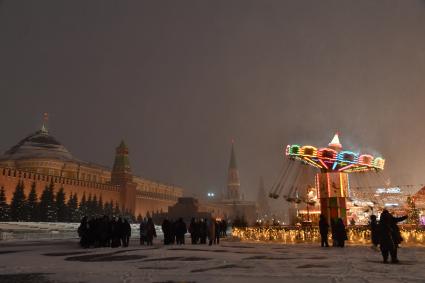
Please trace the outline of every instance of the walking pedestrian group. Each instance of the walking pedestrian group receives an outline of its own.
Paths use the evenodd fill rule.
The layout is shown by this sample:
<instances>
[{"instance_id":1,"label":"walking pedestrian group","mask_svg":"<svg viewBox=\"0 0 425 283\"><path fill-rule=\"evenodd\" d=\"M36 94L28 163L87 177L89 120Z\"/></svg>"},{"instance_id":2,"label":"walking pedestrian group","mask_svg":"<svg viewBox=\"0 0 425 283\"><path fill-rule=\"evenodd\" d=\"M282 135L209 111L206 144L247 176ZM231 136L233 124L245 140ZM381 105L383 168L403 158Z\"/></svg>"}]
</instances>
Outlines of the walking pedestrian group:
<instances>
[{"instance_id":1,"label":"walking pedestrian group","mask_svg":"<svg viewBox=\"0 0 425 283\"><path fill-rule=\"evenodd\" d=\"M375 250L380 249L383 259L383 263L388 263L389 255L391 258L391 263L398 263L399 261L397 255L398 246L403 240L397 223L406 220L408 216L399 217L395 217L388 212L385 208L380 215L379 224L375 215L371 215L369 224L372 246ZM332 220L331 223L331 229L332 243L334 247L344 247L347 239L347 233L342 219L337 217L336 221ZM328 240L329 225L325 216L320 214L319 226L319 230L321 238L321 247L329 247Z\"/></svg>"},{"instance_id":2,"label":"walking pedestrian group","mask_svg":"<svg viewBox=\"0 0 425 283\"><path fill-rule=\"evenodd\" d=\"M120 217L111 219L107 216L88 219L87 217L83 217L80 224L78 228L78 234L80 238L80 243L81 247L86 248L95 247L117 247L121 246L126 247L128 246L131 235L131 227L129 222L125 218L124 220Z\"/></svg>"},{"instance_id":3,"label":"walking pedestrian group","mask_svg":"<svg viewBox=\"0 0 425 283\"><path fill-rule=\"evenodd\" d=\"M80 244L82 248L113 247L128 247L131 235L131 226L128 220L117 217L110 218L107 216L91 218L83 217L78 228L78 234L80 238ZM220 237L226 237L227 223L225 220L218 221L212 218L192 219L188 227L181 217L176 222L168 219L164 219L161 226L164 237L164 245L172 244L185 245L185 234L189 231L192 244L207 244L207 238L209 245L215 244L219 244ZM145 218L139 223L140 237L140 245L153 245L153 240L157 235L152 218Z\"/></svg>"}]
</instances>

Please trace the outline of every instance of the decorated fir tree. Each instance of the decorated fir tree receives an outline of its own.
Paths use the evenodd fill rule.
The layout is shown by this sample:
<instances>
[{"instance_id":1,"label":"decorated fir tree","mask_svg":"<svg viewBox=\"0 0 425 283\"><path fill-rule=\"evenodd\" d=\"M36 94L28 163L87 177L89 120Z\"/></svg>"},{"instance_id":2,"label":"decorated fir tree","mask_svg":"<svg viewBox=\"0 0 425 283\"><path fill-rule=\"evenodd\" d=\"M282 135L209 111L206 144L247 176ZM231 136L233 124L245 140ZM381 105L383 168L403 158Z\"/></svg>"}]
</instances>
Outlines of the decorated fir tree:
<instances>
[{"instance_id":1,"label":"decorated fir tree","mask_svg":"<svg viewBox=\"0 0 425 283\"><path fill-rule=\"evenodd\" d=\"M13 195L10 207L10 217L12 221L26 221L27 219L27 213L28 209L27 208L26 197L24 193L24 186L23 182L19 182L17 185Z\"/></svg>"},{"instance_id":2,"label":"decorated fir tree","mask_svg":"<svg viewBox=\"0 0 425 283\"><path fill-rule=\"evenodd\" d=\"M30 192L28 196L27 203L27 220L30 221L39 221L38 201L38 197L36 191L36 185L34 181L31 186L31 188Z\"/></svg>"},{"instance_id":3,"label":"decorated fir tree","mask_svg":"<svg viewBox=\"0 0 425 283\"><path fill-rule=\"evenodd\" d=\"M6 199L4 187L1 187L0 190L0 221L9 221L10 219L10 213L9 215L10 210L9 206L6 201Z\"/></svg>"},{"instance_id":4,"label":"decorated fir tree","mask_svg":"<svg viewBox=\"0 0 425 283\"><path fill-rule=\"evenodd\" d=\"M410 196L408 196L407 199L407 204L409 208L407 223L412 224L419 224L420 216L420 211L416 207L414 198Z\"/></svg>"}]
</instances>

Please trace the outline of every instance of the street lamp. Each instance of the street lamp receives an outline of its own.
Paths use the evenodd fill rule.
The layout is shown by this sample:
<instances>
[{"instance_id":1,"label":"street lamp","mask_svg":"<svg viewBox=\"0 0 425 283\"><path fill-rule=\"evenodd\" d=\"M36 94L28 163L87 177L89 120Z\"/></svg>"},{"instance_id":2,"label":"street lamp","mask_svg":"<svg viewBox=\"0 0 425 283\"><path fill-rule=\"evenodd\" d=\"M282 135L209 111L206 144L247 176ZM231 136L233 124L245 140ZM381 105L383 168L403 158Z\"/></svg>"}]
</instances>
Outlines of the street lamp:
<instances>
[{"instance_id":1,"label":"street lamp","mask_svg":"<svg viewBox=\"0 0 425 283\"><path fill-rule=\"evenodd\" d=\"M214 198L215 197L215 193L211 192L208 192L207 195L209 198Z\"/></svg>"}]
</instances>

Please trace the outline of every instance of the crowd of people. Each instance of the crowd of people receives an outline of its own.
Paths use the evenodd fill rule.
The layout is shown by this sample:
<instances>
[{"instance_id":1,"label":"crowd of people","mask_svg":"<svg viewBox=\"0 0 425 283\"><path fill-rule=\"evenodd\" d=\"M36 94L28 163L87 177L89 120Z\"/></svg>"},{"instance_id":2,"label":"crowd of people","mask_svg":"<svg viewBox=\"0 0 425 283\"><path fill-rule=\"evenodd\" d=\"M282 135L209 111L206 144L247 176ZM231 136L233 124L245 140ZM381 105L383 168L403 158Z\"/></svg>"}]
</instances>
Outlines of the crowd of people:
<instances>
[{"instance_id":1,"label":"crowd of people","mask_svg":"<svg viewBox=\"0 0 425 283\"><path fill-rule=\"evenodd\" d=\"M83 248L98 247L117 247L121 246L126 247L129 245L129 240L131 236L131 228L130 224L127 219L117 218L109 218L107 215L102 217L96 217L89 219L87 217L83 217L83 218L78 229L78 233L80 238L80 244Z\"/></svg>"},{"instance_id":2,"label":"crowd of people","mask_svg":"<svg viewBox=\"0 0 425 283\"><path fill-rule=\"evenodd\" d=\"M162 229L164 236L164 245L173 244L185 244L185 240L184 236L188 231L190 234L191 244L207 244L207 239L209 245L215 244L219 244L220 237L226 237L227 223L225 220L218 221L212 218L210 219L204 218L198 219L192 218L188 226L185 223L182 218L181 218L174 222L165 218L162 224Z\"/></svg>"},{"instance_id":3,"label":"crowd of people","mask_svg":"<svg viewBox=\"0 0 425 283\"><path fill-rule=\"evenodd\" d=\"M81 221L78 231L80 239L80 244L83 248L98 247L128 247L131 234L131 227L129 221L120 217L112 217L105 216L88 219L86 216ZM164 237L163 243L166 245L174 244L181 245L185 244L185 237L186 233L190 233L191 244L219 244L221 237L226 237L227 223L225 220L216 220L212 218L191 219L188 226L181 217L175 221L164 219L161 226ZM374 248L381 251L384 263L388 263L389 255L392 263L398 263L397 252L398 246L403 240L397 223L405 220L408 216L396 217L390 214L388 210L383 210L378 221L375 215L370 216L370 222L371 240ZM343 220L339 218L333 220L330 225L324 215L320 215L319 226L322 247L329 247L328 239L329 231L331 227L332 245L336 247L344 248L346 239L348 240L346 229ZM140 223L140 245L152 245L154 237L157 237L155 226L151 218L145 218Z\"/></svg>"},{"instance_id":4,"label":"crowd of people","mask_svg":"<svg viewBox=\"0 0 425 283\"><path fill-rule=\"evenodd\" d=\"M399 263L397 255L398 246L403 240L397 223L406 220L408 216L396 217L390 214L388 210L384 209L381 214L378 222L376 215L371 215L370 220L371 241L375 249L377 250L379 246L383 259L383 263L388 263L389 256L391 256L391 263ZM336 219L338 220L331 222L331 229L333 246L344 247L347 236L345 226L341 218ZM320 214L319 226L319 230L321 237L321 247L329 247L328 239L329 225L325 216Z\"/></svg>"},{"instance_id":5,"label":"crowd of people","mask_svg":"<svg viewBox=\"0 0 425 283\"><path fill-rule=\"evenodd\" d=\"M78 229L78 233L80 238L80 244L83 248L98 247L128 247L131 234L131 226L127 219L104 216L89 219L86 217L83 218ZM164 237L163 243L166 245L175 244L181 245L185 243L185 234L190 232L191 244L207 244L207 239L209 245L215 244L219 244L220 237L226 237L227 223L225 220L218 221L212 218L208 219L206 218L198 219L192 218L188 227L181 217L175 221L164 219L161 226ZM140 239L140 245L153 245L153 239L157 236L154 224L152 218L145 218L139 223Z\"/></svg>"}]
</instances>

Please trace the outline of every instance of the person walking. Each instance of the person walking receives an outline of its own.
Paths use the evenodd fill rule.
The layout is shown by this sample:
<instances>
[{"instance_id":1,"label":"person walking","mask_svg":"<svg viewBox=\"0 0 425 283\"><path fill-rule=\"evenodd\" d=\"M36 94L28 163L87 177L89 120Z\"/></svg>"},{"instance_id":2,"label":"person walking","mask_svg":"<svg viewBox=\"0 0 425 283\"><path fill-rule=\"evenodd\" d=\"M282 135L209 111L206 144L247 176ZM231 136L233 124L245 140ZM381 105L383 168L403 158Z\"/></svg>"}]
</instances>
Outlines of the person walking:
<instances>
[{"instance_id":1,"label":"person walking","mask_svg":"<svg viewBox=\"0 0 425 283\"><path fill-rule=\"evenodd\" d=\"M176 236L176 244L181 245L181 244L185 244L185 235L187 232L187 228L185 223L182 218L179 218L176 222L175 226L176 232L175 230Z\"/></svg>"},{"instance_id":2,"label":"person walking","mask_svg":"<svg viewBox=\"0 0 425 283\"><path fill-rule=\"evenodd\" d=\"M131 235L131 226L127 219L125 219L123 223L123 247L127 247L129 246L129 242Z\"/></svg>"},{"instance_id":3,"label":"person walking","mask_svg":"<svg viewBox=\"0 0 425 283\"><path fill-rule=\"evenodd\" d=\"M378 250L379 240L379 226L378 224L376 215L371 215L370 218L370 222L369 224L371 235L372 248L376 250Z\"/></svg>"},{"instance_id":4,"label":"person walking","mask_svg":"<svg viewBox=\"0 0 425 283\"><path fill-rule=\"evenodd\" d=\"M188 230L191 236L191 244L195 244L197 243L196 226L197 225L195 219L196 218L192 218L190 224L189 223L189 228Z\"/></svg>"},{"instance_id":5,"label":"person walking","mask_svg":"<svg viewBox=\"0 0 425 283\"><path fill-rule=\"evenodd\" d=\"M206 218L201 220L199 224L199 230L200 244L206 244L207 232L208 234L207 228L208 230L207 224L207 220Z\"/></svg>"},{"instance_id":6,"label":"person walking","mask_svg":"<svg viewBox=\"0 0 425 283\"><path fill-rule=\"evenodd\" d=\"M211 218L209 218L207 224L207 231L209 242L209 246L211 246L215 238L215 219Z\"/></svg>"},{"instance_id":7,"label":"person walking","mask_svg":"<svg viewBox=\"0 0 425 283\"><path fill-rule=\"evenodd\" d=\"M144 245L147 240L147 219L145 218L141 221L140 226L140 245Z\"/></svg>"},{"instance_id":8,"label":"person walking","mask_svg":"<svg viewBox=\"0 0 425 283\"><path fill-rule=\"evenodd\" d=\"M214 221L215 227L215 233L214 244L219 244L221 233L221 222L217 221Z\"/></svg>"},{"instance_id":9,"label":"person walking","mask_svg":"<svg viewBox=\"0 0 425 283\"><path fill-rule=\"evenodd\" d=\"M80 238L80 243L81 247L85 248L89 248L89 243L88 230L89 230L87 218L88 217L84 216L81 221L80 225L78 228L78 234Z\"/></svg>"},{"instance_id":10,"label":"person walking","mask_svg":"<svg viewBox=\"0 0 425 283\"><path fill-rule=\"evenodd\" d=\"M320 216L319 225L319 230L321 237L321 247L329 247L328 239L328 235L329 225L325 216L321 214Z\"/></svg>"},{"instance_id":11,"label":"person walking","mask_svg":"<svg viewBox=\"0 0 425 283\"><path fill-rule=\"evenodd\" d=\"M147 225L147 245L153 245L153 238L158 236L157 235L155 229L154 222L153 224L152 218L148 218Z\"/></svg>"},{"instance_id":12,"label":"person walking","mask_svg":"<svg viewBox=\"0 0 425 283\"><path fill-rule=\"evenodd\" d=\"M345 240L347 240L348 239L344 224L342 219L340 218L338 218L335 229L337 244L338 247L344 247L345 245Z\"/></svg>"}]
</instances>

